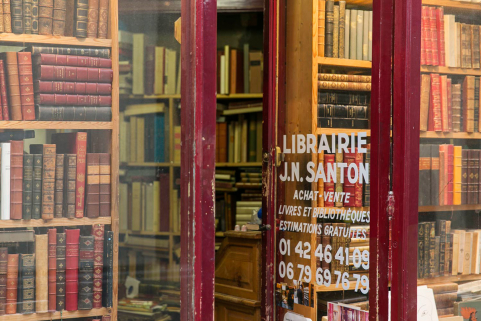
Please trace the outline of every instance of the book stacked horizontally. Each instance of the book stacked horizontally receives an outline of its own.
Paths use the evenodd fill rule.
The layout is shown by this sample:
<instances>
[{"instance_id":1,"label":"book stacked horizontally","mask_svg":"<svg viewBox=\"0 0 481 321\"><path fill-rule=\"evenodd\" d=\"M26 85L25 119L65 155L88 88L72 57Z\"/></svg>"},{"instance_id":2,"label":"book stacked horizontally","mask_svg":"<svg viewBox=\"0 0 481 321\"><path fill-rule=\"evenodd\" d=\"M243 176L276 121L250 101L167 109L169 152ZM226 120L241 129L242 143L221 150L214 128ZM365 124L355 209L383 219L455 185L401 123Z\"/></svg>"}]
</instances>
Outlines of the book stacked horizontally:
<instances>
[{"instance_id":1,"label":"book stacked horizontally","mask_svg":"<svg viewBox=\"0 0 481 321\"><path fill-rule=\"evenodd\" d=\"M436 283L434 284L428 284L427 287L433 290L434 298L436 306L438 316L445 316L454 314L454 304L458 297L458 283Z\"/></svg>"},{"instance_id":2,"label":"book stacked horizontally","mask_svg":"<svg viewBox=\"0 0 481 321\"><path fill-rule=\"evenodd\" d=\"M113 74L112 62L109 57L110 51L106 49L87 49L35 47L31 48L33 58L34 84L36 111L36 119L46 121L111 121L112 87Z\"/></svg>"},{"instance_id":3,"label":"book stacked horizontally","mask_svg":"<svg viewBox=\"0 0 481 321\"><path fill-rule=\"evenodd\" d=\"M346 1L340 1L335 5L335 0L319 0L318 5L319 17L318 28L319 26L318 37L318 55L321 57L328 57L361 60L372 61L372 29L373 11L359 10L354 8L350 9L346 9Z\"/></svg>"},{"instance_id":4,"label":"book stacked horizontally","mask_svg":"<svg viewBox=\"0 0 481 321\"><path fill-rule=\"evenodd\" d=\"M106 38L108 29L109 5L109 0L9 0L4 0L2 9L0 15L0 32L20 34L32 34L77 37L82 38Z\"/></svg>"}]
</instances>

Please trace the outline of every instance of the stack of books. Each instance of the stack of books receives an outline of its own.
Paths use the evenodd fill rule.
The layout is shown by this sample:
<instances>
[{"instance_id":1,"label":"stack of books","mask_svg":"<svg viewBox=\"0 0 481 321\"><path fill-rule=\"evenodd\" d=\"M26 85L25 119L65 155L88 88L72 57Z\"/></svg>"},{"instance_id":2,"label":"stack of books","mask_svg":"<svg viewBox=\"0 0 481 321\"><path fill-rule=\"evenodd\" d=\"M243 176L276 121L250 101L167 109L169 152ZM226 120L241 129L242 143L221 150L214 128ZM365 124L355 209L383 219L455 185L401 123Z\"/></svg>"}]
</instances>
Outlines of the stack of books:
<instances>
[{"instance_id":1,"label":"stack of books","mask_svg":"<svg viewBox=\"0 0 481 321\"><path fill-rule=\"evenodd\" d=\"M436 306L438 316L446 316L454 314L454 305L457 300L458 296L458 283L436 283L434 284L428 284L427 287L433 290L434 299Z\"/></svg>"},{"instance_id":2,"label":"stack of books","mask_svg":"<svg viewBox=\"0 0 481 321\"><path fill-rule=\"evenodd\" d=\"M352 9L346 9L346 1L340 1L335 5L335 0L319 0L318 45L318 53L319 57L328 57L361 60L372 61L372 32L373 12L364 10Z\"/></svg>"}]
</instances>

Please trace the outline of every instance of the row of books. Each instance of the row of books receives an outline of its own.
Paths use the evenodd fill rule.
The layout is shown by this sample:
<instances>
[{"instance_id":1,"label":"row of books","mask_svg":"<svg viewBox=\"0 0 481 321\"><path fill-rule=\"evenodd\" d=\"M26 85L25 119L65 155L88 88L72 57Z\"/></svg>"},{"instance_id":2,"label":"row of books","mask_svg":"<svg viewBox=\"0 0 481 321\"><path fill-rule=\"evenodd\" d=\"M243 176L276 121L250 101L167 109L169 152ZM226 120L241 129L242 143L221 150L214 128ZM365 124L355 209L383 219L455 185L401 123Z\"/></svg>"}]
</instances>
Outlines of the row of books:
<instances>
[{"instance_id":1,"label":"row of books","mask_svg":"<svg viewBox=\"0 0 481 321\"><path fill-rule=\"evenodd\" d=\"M42 313L60 311L90 310L94 308L111 307L113 294L113 231L105 231L104 225L93 225L89 235L80 235L80 229L49 229L47 234L40 234L34 235L34 231L13 231L1 232L11 237L11 242L34 242L34 254L30 247L25 247L25 251L19 252L9 247L0 247L0 314L19 314Z\"/></svg>"},{"instance_id":2,"label":"row of books","mask_svg":"<svg viewBox=\"0 0 481 321\"><path fill-rule=\"evenodd\" d=\"M321 57L327 57L372 61L372 32L373 12L364 10L352 9L346 9L346 1L340 1L336 5L334 0L319 1L318 44L318 55Z\"/></svg>"},{"instance_id":3,"label":"row of books","mask_svg":"<svg viewBox=\"0 0 481 321\"><path fill-rule=\"evenodd\" d=\"M235 220L237 225L242 225L240 226L247 224L251 222L254 214L257 215L257 213L262 206L262 201L237 201L236 204L236 211Z\"/></svg>"},{"instance_id":4,"label":"row of books","mask_svg":"<svg viewBox=\"0 0 481 321\"><path fill-rule=\"evenodd\" d=\"M365 311L356 306L341 303L329 302L328 305L328 316L327 320L350 320L369 321L369 311Z\"/></svg>"},{"instance_id":5,"label":"row of books","mask_svg":"<svg viewBox=\"0 0 481 321\"><path fill-rule=\"evenodd\" d=\"M108 29L109 5L109 0L53 0L3 0L2 9L0 12L0 32L22 34L32 34L62 36L75 36L81 38L106 38Z\"/></svg>"},{"instance_id":6,"label":"row of books","mask_svg":"<svg viewBox=\"0 0 481 321\"><path fill-rule=\"evenodd\" d=\"M465 149L460 146L455 146L451 144L420 144L419 188L419 206L438 205L448 205L479 204L481 200L481 191L479 178L481 173L481 150L469 149Z\"/></svg>"},{"instance_id":7,"label":"row of books","mask_svg":"<svg viewBox=\"0 0 481 321\"><path fill-rule=\"evenodd\" d=\"M263 55L261 51L255 50L251 50L248 43L243 45L243 50L232 48L228 45L217 51L217 93L222 94L257 93L262 93L263 77Z\"/></svg>"}]
</instances>

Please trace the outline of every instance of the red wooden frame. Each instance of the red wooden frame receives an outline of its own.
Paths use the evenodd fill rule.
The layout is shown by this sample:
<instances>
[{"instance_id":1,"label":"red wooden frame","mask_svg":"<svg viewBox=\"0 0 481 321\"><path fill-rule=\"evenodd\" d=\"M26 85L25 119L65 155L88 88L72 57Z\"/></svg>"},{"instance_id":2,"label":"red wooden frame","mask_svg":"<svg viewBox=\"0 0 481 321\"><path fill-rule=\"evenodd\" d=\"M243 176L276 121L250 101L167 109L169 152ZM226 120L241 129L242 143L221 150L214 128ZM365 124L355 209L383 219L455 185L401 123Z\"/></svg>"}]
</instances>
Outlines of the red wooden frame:
<instances>
[{"instance_id":1,"label":"red wooden frame","mask_svg":"<svg viewBox=\"0 0 481 321\"><path fill-rule=\"evenodd\" d=\"M181 245L182 249L181 264L181 320L192 321L214 320L214 282L215 232L214 215L215 181L214 177L215 165L216 84L216 49L217 45L216 36L217 29L216 0L182 0L181 7L182 20L181 25L181 92L182 96L181 121L182 134L181 161Z\"/></svg>"}]
</instances>

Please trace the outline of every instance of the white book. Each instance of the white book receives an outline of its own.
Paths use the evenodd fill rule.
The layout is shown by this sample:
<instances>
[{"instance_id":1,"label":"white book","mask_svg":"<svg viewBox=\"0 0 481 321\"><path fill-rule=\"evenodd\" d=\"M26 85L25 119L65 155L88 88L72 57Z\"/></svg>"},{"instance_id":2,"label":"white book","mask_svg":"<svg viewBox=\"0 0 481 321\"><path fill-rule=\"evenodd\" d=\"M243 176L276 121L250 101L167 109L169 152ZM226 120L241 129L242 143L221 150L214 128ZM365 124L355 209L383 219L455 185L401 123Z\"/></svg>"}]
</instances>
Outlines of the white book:
<instances>
[{"instance_id":1,"label":"white book","mask_svg":"<svg viewBox=\"0 0 481 321\"><path fill-rule=\"evenodd\" d=\"M137 33L133 35L132 71L133 75L133 81L132 94L137 95L144 95L144 81L145 73L144 75L145 65L145 49L146 43L145 34L141 33Z\"/></svg>"},{"instance_id":2,"label":"white book","mask_svg":"<svg viewBox=\"0 0 481 321\"><path fill-rule=\"evenodd\" d=\"M222 55L220 59L220 94L226 94L226 90L225 86L226 86L225 80L226 72L225 73L226 65L226 59L225 55Z\"/></svg>"},{"instance_id":3,"label":"white book","mask_svg":"<svg viewBox=\"0 0 481 321\"><path fill-rule=\"evenodd\" d=\"M464 256L465 238L465 230L453 230L451 231L459 235L459 252L458 269L458 273L463 273Z\"/></svg>"},{"instance_id":4,"label":"white book","mask_svg":"<svg viewBox=\"0 0 481 321\"><path fill-rule=\"evenodd\" d=\"M357 13L357 27L356 48L356 59L358 60L362 60L363 52L363 25L364 15L362 10L358 10Z\"/></svg>"},{"instance_id":5,"label":"white book","mask_svg":"<svg viewBox=\"0 0 481 321\"><path fill-rule=\"evenodd\" d=\"M350 57L350 21L351 11L350 9L346 9L345 14L345 39L344 37L345 42L344 49L345 47L345 52L344 54L346 59L349 59Z\"/></svg>"},{"instance_id":6,"label":"white book","mask_svg":"<svg viewBox=\"0 0 481 321\"><path fill-rule=\"evenodd\" d=\"M449 56L449 63L446 65L449 67L456 67L457 63L457 59L458 45L456 34L456 28L455 15L448 15L448 19L447 19L449 23L448 27L449 31L448 30L449 38L447 43L448 47L446 51L446 52L450 53L446 56ZM446 28L445 31L446 33Z\"/></svg>"},{"instance_id":7,"label":"white book","mask_svg":"<svg viewBox=\"0 0 481 321\"><path fill-rule=\"evenodd\" d=\"M225 71L224 69L225 75L224 82L225 82L224 86L225 90L225 94L229 94L230 90L229 87L230 81L230 77L229 73L230 69L230 48L227 44L224 48L225 64Z\"/></svg>"},{"instance_id":8,"label":"white book","mask_svg":"<svg viewBox=\"0 0 481 321\"><path fill-rule=\"evenodd\" d=\"M1 182L0 180L1 188L1 220L10 220L10 177L11 147L11 143L1 143Z\"/></svg>"},{"instance_id":9,"label":"white book","mask_svg":"<svg viewBox=\"0 0 481 321\"><path fill-rule=\"evenodd\" d=\"M362 59L364 60L368 60L369 54L369 11L363 11L363 40L362 55Z\"/></svg>"},{"instance_id":10,"label":"white book","mask_svg":"<svg viewBox=\"0 0 481 321\"><path fill-rule=\"evenodd\" d=\"M371 61L372 61L372 40L373 22L373 11L369 11L369 29L368 36L369 42L368 40L369 46L368 51L368 60Z\"/></svg>"},{"instance_id":11,"label":"white book","mask_svg":"<svg viewBox=\"0 0 481 321\"><path fill-rule=\"evenodd\" d=\"M356 48L357 42L357 9L351 9L350 26L350 49L349 58L352 59L356 59L357 57L357 52Z\"/></svg>"}]
</instances>

